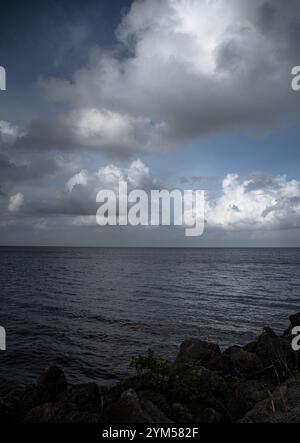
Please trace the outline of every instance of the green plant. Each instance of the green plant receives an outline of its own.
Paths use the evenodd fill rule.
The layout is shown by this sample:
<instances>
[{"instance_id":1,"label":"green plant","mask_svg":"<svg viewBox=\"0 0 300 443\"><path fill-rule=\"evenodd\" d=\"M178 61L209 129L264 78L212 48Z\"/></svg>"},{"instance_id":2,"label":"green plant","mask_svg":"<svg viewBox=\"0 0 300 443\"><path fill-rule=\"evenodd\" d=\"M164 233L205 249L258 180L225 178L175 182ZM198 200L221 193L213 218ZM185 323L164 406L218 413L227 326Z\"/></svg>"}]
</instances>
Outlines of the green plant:
<instances>
[{"instance_id":1,"label":"green plant","mask_svg":"<svg viewBox=\"0 0 300 443\"><path fill-rule=\"evenodd\" d=\"M156 356L152 350L148 350L148 355L144 357L140 356L134 359L131 366L135 368L138 374L147 374L147 380L150 387L155 390L162 392L165 390L165 386L168 382L169 370L169 366L167 361L162 358Z\"/></svg>"},{"instance_id":2,"label":"green plant","mask_svg":"<svg viewBox=\"0 0 300 443\"><path fill-rule=\"evenodd\" d=\"M164 394L170 403L181 403L184 407L189 415L192 407L196 405L206 408L213 408L220 411L225 411L227 403L233 391L234 386L238 380L236 377L224 376L206 369L197 363L193 363L188 367L186 367L183 373L178 373L171 369L167 361L157 356L150 350L146 357L140 356L133 360L132 365L137 370L138 374L142 374L146 376L148 386L155 391Z\"/></svg>"}]
</instances>

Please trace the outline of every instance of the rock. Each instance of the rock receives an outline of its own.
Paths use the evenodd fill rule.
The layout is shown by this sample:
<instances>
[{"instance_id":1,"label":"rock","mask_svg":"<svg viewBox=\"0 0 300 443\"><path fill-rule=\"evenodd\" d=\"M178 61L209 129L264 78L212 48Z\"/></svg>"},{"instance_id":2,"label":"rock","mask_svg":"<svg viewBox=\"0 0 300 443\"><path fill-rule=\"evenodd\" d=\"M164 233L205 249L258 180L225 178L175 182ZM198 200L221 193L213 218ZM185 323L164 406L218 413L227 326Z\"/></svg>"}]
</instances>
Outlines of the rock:
<instances>
[{"instance_id":1,"label":"rock","mask_svg":"<svg viewBox=\"0 0 300 443\"><path fill-rule=\"evenodd\" d=\"M60 404L72 405L76 407L80 411L95 411L100 412L101 408L101 394L98 387L96 383L90 383L86 384L72 386L67 392L66 390L60 398Z\"/></svg>"},{"instance_id":2,"label":"rock","mask_svg":"<svg viewBox=\"0 0 300 443\"><path fill-rule=\"evenodd\" d=\"M290 322L292 327L300 326L300 313L297 313L297 314L290 316Z\"/></svg>"},{"instance_id":3,"label":"rock","mask_svg":"<svg viewBox=\"0 0 300 443\"><path fill-rule=\"evenodd\" d=\"M48 397L48 401L55 401L59 395L67 389L67 381L64 372L60 368L56 366L52 366L46 370L44 374L39 378L37 382L37 386L43 388Z\"/></svg>"},{"instance_id":4,"label":"rock","mask_svg":"<svg viewBox=\"0 0 300 443\"><path fill-rule=\"evenodd\" d=\"M210 362L207 367L211 370L220 372L221 373L239 377L242 378L250 378L254 376L262 370L262 363L260 359L254 354L250 353L239 347L233 347L228 349L223 353L212 360Z\"/></svg>"},{"instance_id":5,"label":"rock","mask_svg":"<svg viewBox=\"0 0 300 443\"><path fill-rule=\"evenodd\" d=\"M298 377L289 380L275 390L273 394L266 400L259 402L241 421L241 423L300 423L300 378Z\"/></svg>"},{"instance_id":6,"label":"rock","mask_svg":"<svg viewBox=\"0 0 300 443\"><path fill-rule=\"evenodd\" d=\"M24 423L31 424L46 424L63 423L57 411L57 405L56 405L52 403L47 403L40 406L33 408L27 415L24 420Z\"/></svg>"},{"instance_id":7,"label":"rock","mask_svg":"<svg viewBox=\"0 0 300 443\"><path fill-rule=\"evenodd\" d=\"M138 394L139 399L143 402L149 401L153 403L160 410L167 416L171 416L171 409L164 395L161 394L153 391L139 391Z\"/></svg>"},{"instance_id":8,"label":"rock","mask_svg":"<svg viewBox=\"0 0 300 443\"><path fill-rule=\"evenodd\" d=\"M47 403L32 409L27 415L24 421L26 423L70 423L74 424L78 423L89 424L101 422L102 406L101 397L97 384L90 384L74 386L62 394L58 403Z\"/></svg>"},{"instance_id":9,"label":"rock","mask_svg":"<svg viewBox=\"0 0 300 443\"><path fill-rule=\"evenodd\" d=\"M50 403L58 401L59 397L67 388L67 382L64 374L62 370L57 367L53 366L46 370L44 374L39 378L36 385L29 385L20 396L18 404L18 410L21 417L25 417L29 412L31 410L36 407L46 403Z\"/></svg>"},{"instance_id":10,"label":"rock","mask_svg":"<svg viewBox=\"0 0 300 443\"><path fill-rule=\"evenodd\" d=\"M180 403L174 403L172 406L172 416L175 422L178 423L183 423L187 424L189 423L193 423L193 417L190 411Z\"/></svg>"},{"instance_id":11,"label":"rock","mask_svg":"<svg viewBox=\"0 0 300 443\"><path fill-rule=\"evenodd\" d=\"M228 413L230 421L236 422L244 417L256 404L265 399L269 398L274 388L269 380L244 380L237 384L236 388L228 404Z\"/></svg>"},{"instance_id":12,"label":"rock","mask_svg":"<svg viewBox=\"0 0 300 443\"><path fill-rule=\"evenodd\" d=\"M219 413L215 410L211 408L207 408L202 412L201 416L197 422L205 424L217 424L221 422L222 421L222 417L220 413Z\"/></svg>"},{"instance_id":13,"label":"rock","mask_svg":"<svg viewBox=\"0 0 300 443\"><path fill-rule=\"evenodd\" d=\"M278 381L284 380L291 375L291 374L297 366L297 354L292 349L290 340L285 339L277 336L273 330L269 328L265 328L261 336L258 338L255 353L261 360L263 364L265 373L267 375L271 378Z\"/></svg>"},{"instance_id":14,"label":"rock","mask_svg":"<svg viewBox=\"0 0 300 443\"><path fill-rule=\"evenodd\" d=\"M174 367L177 370L182 368L195 362L199 363L200 365L204 366L211 360L220 354L221 354L221 350L217 344L207 342L195 339L183 342L180 348L180 351L175 362Z\"/></svg>"},{"instance_id":15,"label":"rock","mask_svg":"<svg viewBox=\"0 0 300 443\"><path fill-rule=\"evenodd\" d=\"M250 343L243 347L243 350L247 352L254 353L255 353L255 350L257 345L257 341L254 341Z\"/></svg>"},{"instance_id":16,"label":"rock","mask_svg":"<svg viewBox=\"0 0 300 443\"><path fill-rule=\"evenodd\" d=\"M136 424L143 423L159 423L163 424L172 423L170 419L164 415L156 405L149 400L140 399L136 392L132 388L122 394L119 400L109 407L106 413L106 420L110 423L132 423Z\"/></svg>"},{"instance_id":17,"label":"rock","mask_svg":"<svg viewBox=\"0 0 300 443\"><path fill-rule=\"evenodd\" d=\"M290 324L289 328L285 331L284 336L285 337L290 338L292 333L292 329L295 327L300 326L300 313L297 313L297 314L290 316Z\"/></svg>"},{"instance_id":18,"label":"rock","mask_svg":"<svg viewBox=\"0 0 300 443\"><path fill-rule=\"evenodd\" d=\"M15 400L9 397L2 399L0 399L0 423L3 424L8 424L17 423L18 421L18 417L16 411L16 407Z\"/></svg>"},{"instance_id":19,"label":"rock","mask_svg":"<svg viewBox=\"0 0 300 443\"><path fill-rule=\"evenodd\" d=\"M20 417L25 417L29 412L31 410L36 407L48 402L49 398L47 394L44 389L39 386L35 385L28 385L20 396L17 407Z\"/></svg>"},{"instance_id":20,"label":"rock","mask_svg":"<svg viewBox=\"0 0 300 443\"><path fill-rule=\"evenodd\" d=\"M110 389L107 398L108 402L111 403L116 401L119 399L123 392L128 391L130 388L137 392L140 391L147 391L151 388L147 374L143 374L135 377L131 377L119 382L114 386Z\"/></svg>"}]
</instances>

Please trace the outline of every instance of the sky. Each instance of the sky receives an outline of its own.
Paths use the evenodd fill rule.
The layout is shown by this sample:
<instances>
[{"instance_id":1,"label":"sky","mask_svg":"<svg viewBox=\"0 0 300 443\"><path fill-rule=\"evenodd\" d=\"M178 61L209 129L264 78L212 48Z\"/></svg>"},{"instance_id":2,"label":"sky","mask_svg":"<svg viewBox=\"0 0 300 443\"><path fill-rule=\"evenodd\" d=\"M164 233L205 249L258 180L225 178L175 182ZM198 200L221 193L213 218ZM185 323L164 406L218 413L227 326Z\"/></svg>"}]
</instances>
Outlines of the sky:
<instances>
[{"instance_id":1,"label":"sky","mask_svg":"<svg viewBox=\"0 0 300 443\"><path fill-rule=\"evenodd\" d=\"M257 247L300 247L300 173L299 128L300 94L291 89L291 69L300 64L300 3L296 0L133 0L70 0L34 1L2 0L0 8L0 65L6 69L7 89L0 92L0 245L68 246ZM186 238L183 229L140 227L99 227L96 222L98 190L117 189L120 180L127 182L130 190L142 189L149 193L156 189L200 189L206 191L205 218L205 234L198 238Z\"/></svg>"}]
</instances>

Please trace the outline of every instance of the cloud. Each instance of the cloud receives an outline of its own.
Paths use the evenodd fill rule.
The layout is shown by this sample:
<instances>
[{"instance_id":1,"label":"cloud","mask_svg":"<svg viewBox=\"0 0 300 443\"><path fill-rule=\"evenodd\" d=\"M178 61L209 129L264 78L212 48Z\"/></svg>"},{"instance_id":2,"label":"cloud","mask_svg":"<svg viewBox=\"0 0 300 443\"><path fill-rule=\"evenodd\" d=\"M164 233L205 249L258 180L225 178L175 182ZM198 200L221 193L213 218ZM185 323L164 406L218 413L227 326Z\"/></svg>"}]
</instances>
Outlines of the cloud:
<instances>
[{"instance_id":1,"label":"cloud","mask_svg":"<svg viewBox=\"0 0 300 443\"><path fill-rule=\"evenodd\" d=\"M237 174L229 174L223 179L221 192L216 196L206 193L206 230L211 231L235 232L246 231L268 231L300 229L300 182L296 180L288 180L286 176L270 176L261 172L254 172L243 179ZM64 216L71 218L71 225L89 228L96 225L95 216L99 206L96 202L96 196L100 190L113 190L118 196L120 180L127 182L129 192L136 189L143 190L149 193L153 190L169 189L162 181L153 176L149 168L140 160L135 160L127 168L111 164L101 168L96 172L83 170L71 177L67 182L64 189L55 197L51 197L46 200L31 200L24 202L24 197L18 194L11 199L9 207L28 216L46 219ZM191 179L183 182L184 188L190 189ZM198 183L197 188L201 189Z\"/></svg>"},{"instance_id":2,"label":"cloud","mask_svg":"<svg viewBox=\"0 0 300 443\"><path fill-rule=\"evenodd\" d=\"M10 197L9 205L8 206L8 211L14 213L16 213L20 211L25 202L24 197L24 195L20 192L15 195Z\"/></svg>"},{"instance_id":3,"label":"cloud","mask_svg":"<svg viewBox=\"0 0 300 443\"><path fill-rule=\"evenodd\" d=\"M225 231L239 231L293 229L300 229L300 182L295 180L287 180L286 176L282 176L272 177L262 173L255 173L242 181L237 174L230 174L223 180L222 195L217 198L210 197L207 203L207 211L206 216L208 229L217 229Z\"/></svg>"},{"instance_id":4,"label":"cloud","mask_svg":"<svg viewBox=\"0 0 300 443\"><path fill-rule=\"evenodd\" d=\"M105 151L113 155L129 155L139 151L150 152L157 149L157 142L163 132L163 124L156 124L149 118L136 117L105 109L89 108L81 108L55 117L53 120L37 120L32 122L28 131L16 140L14 147L20 150L28 149L39 150L49 148L60 150L72 151L76 149L86 148L98 151Z\"/></svg>"},{"instance_id":5,"label":"cloud","mask_svg":"<svg viewBox=\"0 0 300 443\"><path fill-rule=\"evenodd\" d=\"M99 169L96 173L83 170L71 177L67 182L64 190L56 197L41 201L37 200L29 201L23 209L24 213L31 215L44 216L55 216L63 215L79 217L79 220L89 220L95 216L99 205L96 202L96 196L100 190L114 190L117 194L119 187L119 181L127 182L129 191L135 189L142 189L148 191L158 186L157 180L153 178L148 167L140 160L134 160L127 169L111 164ZM81 217L88 217L86 219Z\"/></svg>"},{"instance_id":6,"label":"cloud","mask_svg":"<svg viewBox=\"0 0 300 443\"><path fill-rule=\"evenodd\" d=\"M2 120L0 120L0 145L5 143L6 144L13 143L18 137L20 135L18 126L12 124L12 123Z\"/></svg>"},{"instance_id":7,"label":"cloud","mask_svg":"<svg viewBox=\"0 0 300 443\"><path fill-rule=\"evenodd\" d=\"M134 2L115 33L119 44L114 51L93 50L88 66L75 72L72 80L55 78L41 80L40 85L49 100L69 106L69 110L52 121L36 121L18 141L19 145L64 149L84 148L100 150L110 154L123 156L147 152L158 152L223 129L251 125L268 125L300 109L299 104L290 88L290 71L299 56L300 8L298 0L290 0L288 9L284 0L212 0L140 0Z\"/></svg>"},{"instance_id":8,"label":"cloud","mask_svg":"<svg viewBox=\"0 0 300 443\"><path fill-rule=\"evenodd\" d=\"M68 167L60 156L53 156L36 154L29 157L21 157L15 156L13 152L6 151L3 153L0 152L0 194L5 195L18 184L35 184L48 178L53 177L63 170L67 170Z\"/></svg>"},{"instance_id":9,"label":"cloud","mask_svg":"<svg viewBox=\"0 0 300 443\"><path fill-rule=\"evenodd\" d=\"M21 184L32 185L36 185L49 179L61 175L68 174L76 168L77 170L79 157L70 152L59 153L54 151L49 152L45 149L38 149L38 145L35 145L35 150L29 152L28 149L18 149L19 140L26 137L17 126L7 121L0 121L0 196L6 195L15 187ZM52 128L54 134L56 128Z\"/></svg>"}]
</instances>

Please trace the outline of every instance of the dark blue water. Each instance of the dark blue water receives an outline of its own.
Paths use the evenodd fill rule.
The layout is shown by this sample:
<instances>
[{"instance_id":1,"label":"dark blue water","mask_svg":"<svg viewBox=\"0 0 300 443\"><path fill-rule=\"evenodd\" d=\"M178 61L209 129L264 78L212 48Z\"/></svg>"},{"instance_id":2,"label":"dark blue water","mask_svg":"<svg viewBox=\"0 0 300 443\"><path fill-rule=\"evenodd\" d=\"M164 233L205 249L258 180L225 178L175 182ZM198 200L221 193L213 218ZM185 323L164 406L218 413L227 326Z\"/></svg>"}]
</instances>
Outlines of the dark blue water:
<instances>
[{"instance_id":1,"label":"dark blue water","mask_svg":"<svg viewBox=\"0 0 300 443\"><path fill-rule=\"evenodd\" d=\"M0 325L6 328L8 351L0 353L0 392L5 392L33 381L45 367L53 363L63 366L70 381L75 382L95 381L99 383L112 383L128 374L131 358L151 348L167 358L174 358L179 344L188 337L198 337L218 342L223 346L246 343L254 338L267 323L281 333L287 325L288 316L300 310L300 249L128 249L0 248Z\"/></svg>"}]
</instances>

